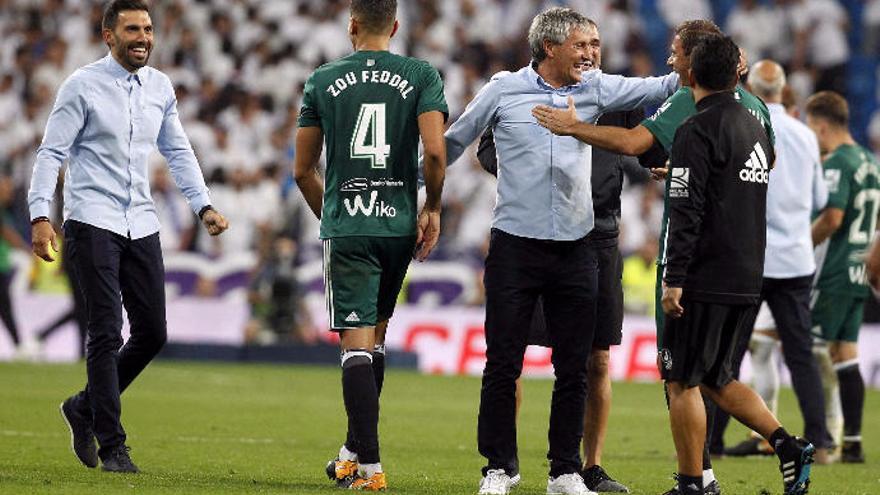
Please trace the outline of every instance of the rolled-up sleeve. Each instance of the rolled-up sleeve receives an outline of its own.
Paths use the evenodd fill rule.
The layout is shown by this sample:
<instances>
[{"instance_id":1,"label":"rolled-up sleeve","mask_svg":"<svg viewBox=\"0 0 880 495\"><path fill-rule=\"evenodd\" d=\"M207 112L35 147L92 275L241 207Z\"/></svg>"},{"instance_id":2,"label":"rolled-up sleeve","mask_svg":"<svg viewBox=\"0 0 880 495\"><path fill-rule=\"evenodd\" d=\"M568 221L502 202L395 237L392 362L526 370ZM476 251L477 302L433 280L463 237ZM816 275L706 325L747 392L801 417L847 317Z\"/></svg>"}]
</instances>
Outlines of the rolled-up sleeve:
<instances>
[{"instance_id":1,"label":"rolled-up sleeve","mask_svg":"<svg viewBox=\"0 0 880 495\"><path fill-rule=\"evenodd\" d=\"M28 195L29 210L31 219L49 215L51 201L53 200L60 168L69 155L70 150L85 124L87 113L87 98L84 85L75 75L66 80L60 88L53 108L49 116L41 144L37 152Z\"/></svg>"},{"instance_id":2,"label":"rolled-up sleeve","mask_svg":"<svg viewBox=\"0 0 880 495\"><path fill-rule=\"evenodd\" d=\"M169 80L167 86L168 96L164 116L157 140L157 146L159 151L165 158L174 181L188 202L192 210L197 213L203 208L212 203L199 165L188 138L185 133L179 118L176 98Z\"/></svg>"},{"instance_id":3,"label":"rolled-up sleeve","mask_svg":"<svg viewBox=\"0 0 880 495\"><path fill-rule=\"evenodd\" d=\"M649 105L660 104L677 91L679 83L679 75L674 72L661 77L651 77L643 78L612 75L602 73L599 77L599 87L598 104L603 112L625 111Z\"/></svg>"}]
</instances>

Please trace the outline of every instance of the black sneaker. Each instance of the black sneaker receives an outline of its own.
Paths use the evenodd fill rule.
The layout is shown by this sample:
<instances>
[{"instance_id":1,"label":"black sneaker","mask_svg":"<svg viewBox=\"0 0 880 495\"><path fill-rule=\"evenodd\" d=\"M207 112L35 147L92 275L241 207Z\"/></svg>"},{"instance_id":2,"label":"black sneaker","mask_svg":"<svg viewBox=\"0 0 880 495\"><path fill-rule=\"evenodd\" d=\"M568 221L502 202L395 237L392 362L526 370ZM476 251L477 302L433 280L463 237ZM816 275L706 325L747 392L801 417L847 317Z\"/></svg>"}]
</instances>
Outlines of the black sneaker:
<instances>
[{"instance_id":1,"label":"black sneaker","mask_svg":"<svg viewBox=\"0 0 880 495\"><path fill-rule=\"evenodd\" d=\"M628 487L616 481L607 474L602 467L598 465L594 465L582 471L581 474L585 484L591 491L602 493L629 493Z\"/></svg>"},{"instance_id":2,"label":"black sneaker","mask_svg":"<svg viewBox=\"0 0 880 495\"><path fill-rule=\"evenodd\" d=\"M140 471L132 461L129 454L130 448L123 444L115 448L109 452L106 457L102 459L102 471L121 473L137 473Z\"/></svg>"},{"instance_id":3,"label":"black sneaker","mask_svg":"<svg viewBox=\"0 0 880 495\"><path fill-rule=\"evenodd\" d=\"M721 490L719 482L716 480L714 480L706 486L704 486L704 495L721 495Z\"/></svg>"},{"instance_id":4,"label":"black sneaker","mask_svg":"<svg viewBox=\"0 0 880 495\"><path fill-rule=\"evenodd\" d=\"M337 457L333 460L329 461L325 468L325 473L331 481L335 483L338 488L349 488L357 476L358 472L358 463L355 461L344 461Z\"/></svg>"},{"instance_id":5,"label":"black sneaker","mask_svg":"<svg viewBox=\"0 0 880 495\"><path fill-rule=\"evenodd\" d=\"M802 438L794 437L778 446L780 463L780 470L783 477L784 495L803 495L807 493L810 482L810 473L815 449L813 445Z\"/></svg>"},{"instance_id":6,"label":"black sneaker","mask_svg":"<svg viewBox=\"0 0 880 495\"><path fill-rule=\"evenodd\" d=\"M721 490L719 482L716 479L711 482L703 488L703 495L721 495ZM678 487L677 474L674 474L675 484L671 489L662 495L679 495L680 493Z\"/></svg>"},{"instance_id":7,"label":"black sneaker","mask_svg":"<svg viewBox=\"0 0 880 495\"><path fill-rule=\"evenodd\" d=\"M63 419L67 425L71 435L71 449L82 464L89 468L95 468L98 464L98 452L95 437L92 428L92 422L90 417L79 410L74 405L77 396L72 396L61 403L59 408Z\"/></svg>"},{"instance_id":8,"label":"black sneaker","mask_svg":"<svg viewBox=\"0 0 880 495\"><path fill-rule=\"evenodd\" d=\"M756 456L771 456L775 453L769 443L762 439L752 437L732 447L724 449L724 455L733 457Z\"/></svg>"},{"instance_id":9,"label":"black sneaker","mask_svg":"<svg viewBox=\"0 0 880 495\"><path fill-rule=\"evenodd\" d=\"M865 459L862 447L861 441L844 441L841 452L841 461L844 463L865 463Z\"/></svg>"}]
</instances>

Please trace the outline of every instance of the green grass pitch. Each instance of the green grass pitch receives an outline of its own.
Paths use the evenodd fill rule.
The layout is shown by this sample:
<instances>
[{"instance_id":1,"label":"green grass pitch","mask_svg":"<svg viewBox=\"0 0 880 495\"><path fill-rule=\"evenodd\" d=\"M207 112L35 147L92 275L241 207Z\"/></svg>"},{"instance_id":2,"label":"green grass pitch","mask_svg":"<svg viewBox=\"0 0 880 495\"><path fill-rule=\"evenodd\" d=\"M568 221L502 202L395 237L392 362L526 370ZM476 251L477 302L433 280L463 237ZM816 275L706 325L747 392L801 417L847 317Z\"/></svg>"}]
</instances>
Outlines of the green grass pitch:
<instances>
[{"instance_id":1,"label":"green grass pitch","mask_svg":"<svg viewBox=\"0 0 880 495\"><path fill-rule=\"evenodd\" d=\"M59 416L58 403L80 386L85 376L84 365L1 364L0 372L0 494L68 493L199 494L236 493L320 494L336 492L322 473L326 461L333 456L343 438L345 424L338 367L262 366L161 362L151 365L123 398L123 414L133 458L143 472L138 475L116 475L83 468L69 451L67 430ZM476 418L479 396L479 378L424 376L413 372L389 371L382 399L381 435L383 460L391 492L403 494L475 494L483 460L476 451ZM675 462L662 390L658 384L617 383L603 465L637 494L659 494L670 487ZM551 381L527 379L519 432L523 481L513 494L541 494L546 490L546 436ZM879 392L869 391L866 405L865 428L867 465L815 466L811 494L880 494L880 423L878 417ZM781 493L781 483L775 459L718 460L714 465L726 495ZM802 429L791 390L782 390L782 419L793 432ZM738 425L727 434L730 442L743 438L745 430Z\"/></svg>"}]
</instances>

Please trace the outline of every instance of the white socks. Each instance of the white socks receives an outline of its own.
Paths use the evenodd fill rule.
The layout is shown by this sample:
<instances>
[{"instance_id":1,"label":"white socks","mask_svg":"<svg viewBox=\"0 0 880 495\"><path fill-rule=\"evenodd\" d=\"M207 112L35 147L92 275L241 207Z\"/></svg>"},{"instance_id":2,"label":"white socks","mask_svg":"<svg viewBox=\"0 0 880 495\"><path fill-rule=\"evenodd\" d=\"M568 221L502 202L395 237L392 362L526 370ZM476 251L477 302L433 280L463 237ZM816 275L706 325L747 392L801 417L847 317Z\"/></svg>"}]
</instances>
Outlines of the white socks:
<instances>
[{"instance_id":1,"label":"white socks","mask_svg":"<svg viewBox=\"0 0 880 495\"><path fill-rule=\"evenodd\" d=\"M751 360L753 371L753 388L764 401L770 411L776 416L777 410L780 382L777 352L781 344L775 339L770 336L754 333L750 342Z\"/></svg>"},{"instance_id":2,"label":"white socks","mask_svg":"<svg viewBox=\"0 0 880 495\"><path fill-rule=\"evenodd\" d=\"M376 463L372 464L359 464L358 469L358 473L360 477L365 478L370 478L375 474L383 471L380 463Z\"/></svg>"},{"instance_id":3,"label":"white socks","mask_svg":"<svg viewBox=\"0 0 880 495\"><path fill-rule=\"evenodd\" d=\"M835 445L841 445L843 434L843 424L844 422L839 390L839 382L826 344L823 341L820 345L819 343L813 345L813 353L818 364L825 398L826 420L827 427L834 441Z\"/></svg>"},{"instance_id":4,"label":"white socks","mask_svg":"<svg viewBox=\"0 0 880 495\"><path fill-rule=\"evenodd\" d=\"M712 483L712 482L716 481L713 470L711 469L706 469L708 470L703 470L702 479L703 477L703 486L705 487Z\"/></svg>"},{"instance_id":5,"label":"white socks","mask_svg":"<svg viewBox=\"0 0 880 495\"><path fill-rule=\"evenodd\" d=\"M343 444L339 451L338 456L340 460L346 461L357 462L358 458L357 454L348 450L344 444Z\"/></svg>"}]
</instances>

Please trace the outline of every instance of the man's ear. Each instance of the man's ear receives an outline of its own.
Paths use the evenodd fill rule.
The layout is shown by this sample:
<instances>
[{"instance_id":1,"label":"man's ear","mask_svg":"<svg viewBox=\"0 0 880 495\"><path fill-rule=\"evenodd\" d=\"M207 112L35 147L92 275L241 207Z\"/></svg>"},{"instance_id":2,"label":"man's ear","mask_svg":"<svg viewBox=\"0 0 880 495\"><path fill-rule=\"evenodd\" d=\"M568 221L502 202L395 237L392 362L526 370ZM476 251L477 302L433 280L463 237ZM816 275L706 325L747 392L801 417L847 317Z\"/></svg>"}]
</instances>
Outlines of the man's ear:
<instances>
[{"instance_id":1,"label":"man's ear","mask_svg":"<svg viewBox=\"0 0 880 495\"><path fill-rule=\"evenodd\" d=\"M546 58L550 59L554 58L554 51L557 45L548 39L544 39L542 43L544 50L546 54Z\"/></svg>"},{"instance_id":2,"label":"man's ear","mask_svg":"<svg viewBox=\"0 0 880 495\"><path fill-rule=\"evenodd\" d=\"M688 79L690 87L692 88L696 87L696 80L692 69L688 69Z\"/></svg>"},{"instance_id":3,"label":"man's ear","mask_svg":"<svg viewBox=\"0 0 880 495\"><path fill-rule=\"evenodd\" d=\"M348 34L351 36L355 36L357 35L359 26L358 27L358 22L355 18L351 17L349 21L348 30Z\"/></svg>"},{"instance_id":4,"label":"man's ear","mask_svg":"<svg viewBox=\"0 0 880 495\"><path fill-rule=\"evenodd\" d=\"M102 28L102 36L103 40L108 47L112 47L111 41L114 41L114 38L113 31L109 29L104 28L103 30Z\"/></svg>"},{"instance_id":5,"label":"man's ear","mask_svg":"<svg viewBox=\"0 0 880 495\"><path fill-rule=\"evenodd\" d=\"M399 28L399 21L395 19L390 36L391 37L393 37L397 32Z\"/></svg>"}]
</instances>

